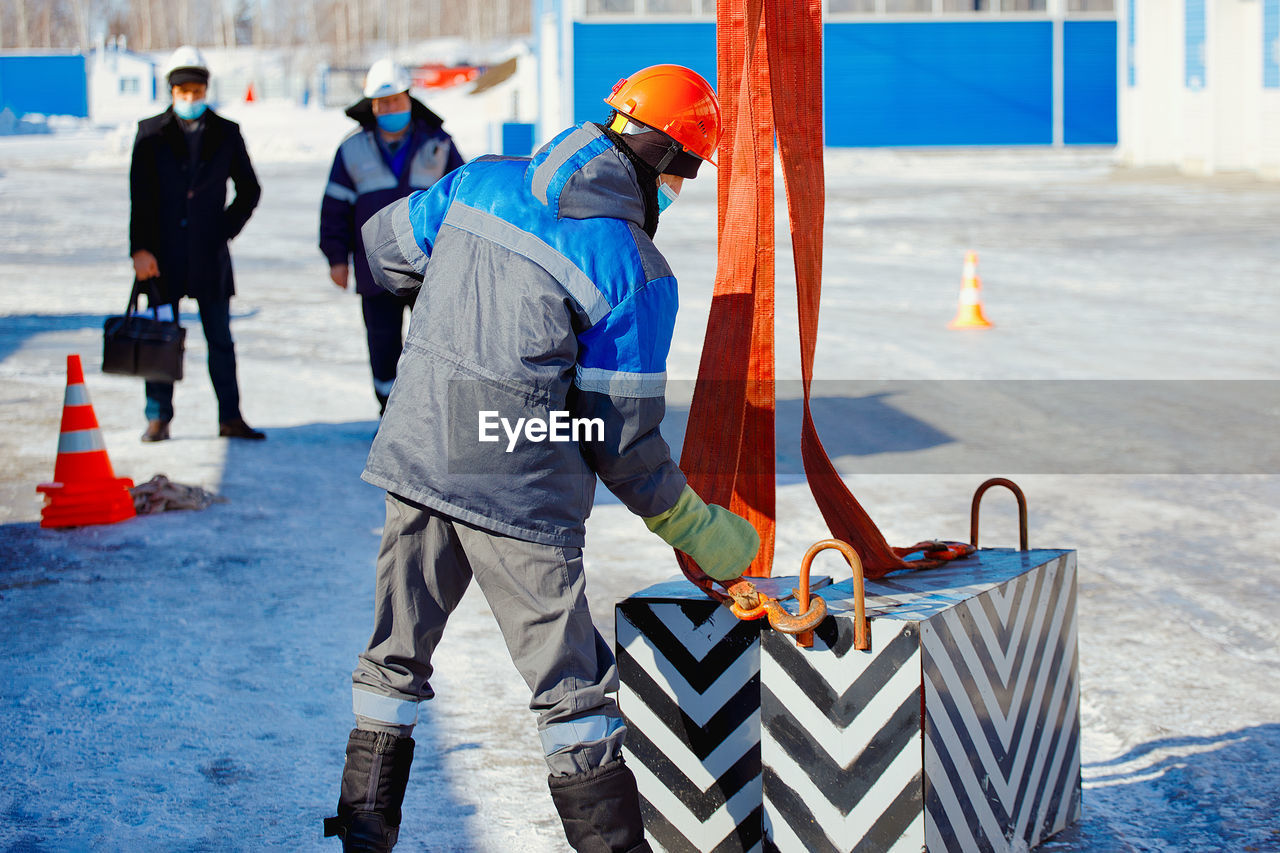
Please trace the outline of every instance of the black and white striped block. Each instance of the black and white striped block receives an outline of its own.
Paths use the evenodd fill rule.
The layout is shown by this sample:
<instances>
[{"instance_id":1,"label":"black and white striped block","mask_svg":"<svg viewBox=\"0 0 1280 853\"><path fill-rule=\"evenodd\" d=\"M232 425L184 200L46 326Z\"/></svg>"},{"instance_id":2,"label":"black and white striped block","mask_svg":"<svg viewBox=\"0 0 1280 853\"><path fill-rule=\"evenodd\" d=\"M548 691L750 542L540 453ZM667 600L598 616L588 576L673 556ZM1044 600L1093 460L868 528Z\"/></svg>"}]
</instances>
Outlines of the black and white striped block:
<instances>
[{"instance_id":1,"label":"black and white striped block","mask_svg":"<svg viewBox=\"0 0 1280 853\"><path fill-rule=\"evenodd\" d=\"M872 652L853 651L854 620L830 617L819 627L812 650L799 649L792 638L778 634L765 635L762 652L769 682L762 685L762 744L765 827L773 849L786 851L919 850L925 845L922 806L920 650L914 624L873 619L871 626Z\"/></svg>"},{"instance_id":2,"label":"black and white striped block","mask_svg":"<svg viewBox=\"0 0 1280 853\"><path fill-rule=\"evenodd\" d=\"M650 587L619 603L616 612L616 649L620 679L619 704L629 727L625 744L629 764L637 778L646 827L652 843L672 853L688 851L752 851L761 850L760 675L760 632L764 622L741 622L725 607L715 603L690 583L682 580ZM796 584L796 578L770 578L760 584L770 594L784 593Z\"/></svg>"},{"instance_id":3,"label":"black and white striped block","mask_svg":"<svg viewBox=\"0 0 1280 853\"><path fill-rule=\"evenodd\" d=\"M761 737L764 849L783 851L1009 851L1030 849L1080 817L1080 738L1075 605L1075 552L985 550L940 570L900 574L867 583L867 610L871 625L871 650L853 650L853 605L850 581L820 591L832 613L816 631L812 649L798 649L791 638L767 631L761 641Z\"/></svg>"}]
</instances>

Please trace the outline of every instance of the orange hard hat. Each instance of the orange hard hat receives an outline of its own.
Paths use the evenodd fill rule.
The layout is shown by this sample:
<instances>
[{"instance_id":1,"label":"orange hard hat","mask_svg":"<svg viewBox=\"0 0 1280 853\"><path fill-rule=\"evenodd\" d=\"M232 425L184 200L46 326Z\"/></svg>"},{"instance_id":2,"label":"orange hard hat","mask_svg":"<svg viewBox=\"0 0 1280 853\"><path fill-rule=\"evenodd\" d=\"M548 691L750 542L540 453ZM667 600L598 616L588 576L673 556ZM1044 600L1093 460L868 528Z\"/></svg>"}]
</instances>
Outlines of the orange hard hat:
<instances>
[{"instance_id":1,"label":"orange hard hat","mask_svg":"<svg viewBox=\"0 0 1280 853\"><path fill-rule=\"evenodd\" d=\"M681 145L687 152L712 163L721 133L721 113L716 93L703 77L686 67L670 64L647 67L619 81L605 101L619 113L642 124L663 132Z\"/></svg>"}]
</instances>

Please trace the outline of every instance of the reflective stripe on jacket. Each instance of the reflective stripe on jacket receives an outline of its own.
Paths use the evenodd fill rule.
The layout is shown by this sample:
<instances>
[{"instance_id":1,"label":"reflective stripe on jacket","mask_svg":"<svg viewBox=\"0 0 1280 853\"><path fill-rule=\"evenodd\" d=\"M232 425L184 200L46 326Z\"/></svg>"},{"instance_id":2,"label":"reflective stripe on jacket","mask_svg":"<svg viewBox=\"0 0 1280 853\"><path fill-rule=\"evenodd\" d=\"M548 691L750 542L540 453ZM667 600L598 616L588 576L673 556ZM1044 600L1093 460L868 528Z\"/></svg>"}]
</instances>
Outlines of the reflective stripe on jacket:
<instances>
[{"instance_id":1,"label":"reflective stripe on jacket","mask_svg":"<svg viewBox=\"0 0 1280 853\"><path fill-rule=\"evenodd\" d=\"M598 476L627 507L641 516L654 516L672 507L686 483L658 429L665 409L665 365L677 308L677 284L665 260L642 229L644 206L634 168L595 125L586 124L567 130L531 158L483 157L448 175L431 189L391 205L369 221L363 233L375 279L390 291L418 294L394 388L363 476L369 482L483 528L530 541L581 547ZM567 418L584 426L576 441L538 440L536 431L511 434L497 422L516 423ZM486 411L498 437L486 442L482 429Z\"/></svg>"},{"instance_id":2,"label":"reflective stripe on jacket","mask_svg":"<svg viewBox=\"0 0 1280 853\"><path fill-rule=\"evenodd\" d=\"M406 165L398 176L391 170L377 140L377 131L370 111L361 127L351 132L340 145L333 162L321 206L320 225L320 249L330 264L347 263L352 258L357 291L362 294L379 292L370 271L360 231L365 222L383 207L416 191L430 188L444 175L464 163L450 136L439 126L439 119L429 112L415 110L411 135L406 141Z\"/></svg>"}]
</instances>

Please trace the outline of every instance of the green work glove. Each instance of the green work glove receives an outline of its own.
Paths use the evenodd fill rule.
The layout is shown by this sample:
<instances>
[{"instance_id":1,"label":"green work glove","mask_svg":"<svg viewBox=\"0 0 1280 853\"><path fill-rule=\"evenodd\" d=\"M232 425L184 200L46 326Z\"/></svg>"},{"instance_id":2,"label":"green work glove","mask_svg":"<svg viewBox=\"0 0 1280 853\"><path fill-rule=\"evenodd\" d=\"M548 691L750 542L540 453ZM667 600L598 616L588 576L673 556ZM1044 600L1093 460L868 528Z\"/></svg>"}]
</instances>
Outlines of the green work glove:
<instances>
[{"instance_id":1,"label":"green work glove","mask_svg":"<svg viewBox=\"0 0 1280 853\"><path fill-rule=\"evenodd\" d=\"M656 516L644 519L647 527L674 548L683 552L695 560L704 573L714 579L723 581L739 577L749 566L760 546L759 536L751 524L744 518L718 505L708 505L687 485L676 503L672 508Z\"/></svg>"}]
</instances>

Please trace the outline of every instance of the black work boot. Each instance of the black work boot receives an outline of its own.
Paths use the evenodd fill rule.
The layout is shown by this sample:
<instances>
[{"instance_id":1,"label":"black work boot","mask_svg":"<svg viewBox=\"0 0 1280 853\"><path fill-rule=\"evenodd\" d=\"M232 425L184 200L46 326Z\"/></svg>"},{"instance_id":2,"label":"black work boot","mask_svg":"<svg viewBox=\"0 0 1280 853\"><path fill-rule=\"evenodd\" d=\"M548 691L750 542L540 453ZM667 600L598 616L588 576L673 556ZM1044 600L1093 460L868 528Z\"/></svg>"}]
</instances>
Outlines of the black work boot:
<instances>
[{"instance_id":1,"label":"black work boot","mask_svg":"<svg viewBox=\"0 0 1280 853\"><path fill-rule=\"evenodd\" d=\"M324 820L324 837L342 837L344 853L390 853L396 842L401 818L401 810L414 750L413 738L356 729L349 734L337 815Z\"/></svg>"},{"instance_id":2,"label":"black work boot","mask_svg":"<svg viewBox=\"0 0 1280 853\"><path fill-rule=\"evenodd\" d=\"M635 777L620 759L583 773L549 777L549 787L553 801L562 820L566 836L573 849L579 853L652 853L652 849L645 839Z\"/></svg>"}]
</instances>

